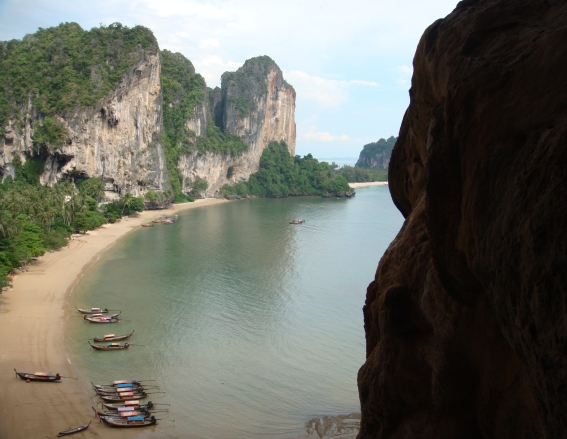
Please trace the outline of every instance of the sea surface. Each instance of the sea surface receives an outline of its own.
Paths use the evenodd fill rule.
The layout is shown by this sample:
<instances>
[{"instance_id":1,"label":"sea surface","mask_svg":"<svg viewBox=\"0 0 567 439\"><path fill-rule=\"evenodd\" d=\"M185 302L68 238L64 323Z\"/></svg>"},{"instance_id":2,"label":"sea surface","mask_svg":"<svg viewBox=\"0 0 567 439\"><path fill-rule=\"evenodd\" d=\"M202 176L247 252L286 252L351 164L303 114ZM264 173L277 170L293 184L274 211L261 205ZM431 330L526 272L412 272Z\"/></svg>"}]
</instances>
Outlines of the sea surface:
<instances>
[{"instance_id":1,"label":"sea surface","mask_svg":"<svg viewBox=\"0 0 567 439\"><path fill-rule=\"evenodd\" d=\"M178 224L142 228L124 237L87 271L75 288L70 306L84 307L99 306L122 311L123 320L118 324L96 325L70 316L71 334L66 341L70 361L79 369L83 382L107 383L116 379L156 380L146 384L158 384L163 393L150 395L153 402L169 404L170 412L156 414L163 437L222 439L298 438L307 436L306 424L314 418L360 412L356 376L366 357L362 310L368 283L372 282L379 259L402 225L403 218L392 203L387 185L358 189L354 199L299 198L243 200L180 212ZM116 352L93 351L84 339L109 333L125 334L134 329L130 349ZM304 224L291 226L288 222L295 218L306 219Z\"/></svg>"}]
</instances>

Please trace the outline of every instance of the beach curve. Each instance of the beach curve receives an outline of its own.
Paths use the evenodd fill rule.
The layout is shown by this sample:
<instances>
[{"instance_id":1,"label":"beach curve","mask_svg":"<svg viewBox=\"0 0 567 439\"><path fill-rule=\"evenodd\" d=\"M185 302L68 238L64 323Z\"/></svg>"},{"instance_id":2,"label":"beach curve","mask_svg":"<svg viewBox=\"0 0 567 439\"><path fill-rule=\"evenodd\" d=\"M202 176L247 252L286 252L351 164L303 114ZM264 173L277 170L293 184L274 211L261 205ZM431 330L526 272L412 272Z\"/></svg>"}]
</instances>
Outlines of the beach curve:
<instances>
[{"instance_id":1,"label":"beach curve","mask_svg":"<svg viewBox=\"0 0 567 439\"><path fill-rule=\"evenodd\" d=\"M64 341L66 322L77 314L72 307L72 293L74 287L88 268L99 259L102 254L121 238L133 230L141 229L140 225L164 214L170 215L178 211L223 203L228 201L210 198L178 205L174 205L172 209L161 211L145 211L132 218L125 218L116 224L107 225L71 240L68 246L56 251L48 253L28 266L27 271L16 276L11 289L0 294L0 423L0 439L22 439L54 437L60 431L87 423L93 419L92 408L92 398L77 377L81 373L73 367L67 357ZM14 368L24 372L48 371L65 377L60 384L25 382L15 376ZM85 435L98 435L96 430L106 438L122 438L126 433L120 429L111 429L93 422ZM141 432L135 436L130 431L128 437L140 437ZM154 432L151 437L160 437L159 432Z\"/></svg>"}]
</instances>

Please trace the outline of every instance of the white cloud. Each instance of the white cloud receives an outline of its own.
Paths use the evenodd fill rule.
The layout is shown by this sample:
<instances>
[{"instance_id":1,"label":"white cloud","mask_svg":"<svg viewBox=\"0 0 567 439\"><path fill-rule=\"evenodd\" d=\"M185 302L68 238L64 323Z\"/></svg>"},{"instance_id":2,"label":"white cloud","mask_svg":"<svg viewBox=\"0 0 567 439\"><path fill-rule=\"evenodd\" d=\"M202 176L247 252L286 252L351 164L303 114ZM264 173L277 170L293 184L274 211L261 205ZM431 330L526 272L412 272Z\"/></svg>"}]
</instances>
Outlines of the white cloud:
<instances>
[{"instance_id":1,"label":"white cloud","mask_svg":"<svg viewBox=\"0 0 567 439\"><path fill-rule=\"evenodd\" d=\"M224 72L229 71L234 71L241 67L243 63L223 60L220 56L214 55L198 59L192 60L196 70L199 73L204 77L208 85L219 83L219 79Z\"/></svg>"},{"instance_id":2,"label":"white cloud","mask_svg":"<svg viewBox=\"0 0 567 439\"><path fill-rule=\"evenodd\" d=\"M301 99L311 99L326 107L336 107L348 100L349 94L349 88L353 86L378 87L378 83L370 81L356 80L341 80L327 79L316 76L312 76L305 72L297 70L293 70L288 72L284 72L284 76L289 83L293 85Z\"/></svg>"},{"instance_id":3,"label":"white cloud","mask_svg":"<svg viewBox=\"0 0 567 439\"><path fill-rule=\"evenodd\" d=\"M405 87L407 87L410 83L411 78L413 74L413 68L409 66L405 65L401 65L392 70L398 73L398 77L395 82L399 85Z\"/></svg>"},{"instance_id":4,"label":"white cloud","mask_svg":"<svg viewBox=\"0 0 567 439\"><path fill-rule=\"evenodd\" d=\"M204 50L212 50L219 47L220 43L218 39L214 38L207 38L209 39L201 40L199 43L199 49Z\"/></svg>"},{"instance_id":5,"label":"white cloud","mask_svg":"<svg viewBox=\"0 0 567 439\"><path fill-rule=\"evenodd\" d=\"M341 141L343 142L351 140L349 136L345 135L336 136L331 134L328 132L317 131L317 126L311 126L308 132L303 135L304 139L313 140L321 142L334 142Z\"/></svg>"}]
</instances>

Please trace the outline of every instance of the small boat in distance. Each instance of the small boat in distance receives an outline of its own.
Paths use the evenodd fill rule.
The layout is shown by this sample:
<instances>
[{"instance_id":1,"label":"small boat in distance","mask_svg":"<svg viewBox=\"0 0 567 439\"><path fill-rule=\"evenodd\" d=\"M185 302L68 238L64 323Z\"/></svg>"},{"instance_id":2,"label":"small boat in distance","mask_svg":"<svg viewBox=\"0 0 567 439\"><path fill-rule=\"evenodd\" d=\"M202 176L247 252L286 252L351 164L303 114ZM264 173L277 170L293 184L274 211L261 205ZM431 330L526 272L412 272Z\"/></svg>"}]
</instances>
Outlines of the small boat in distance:
<instances>
[{"instance_id":1,"label":"small boat in distance","mask_svg":"<svg viewBox=\"0 0 567 439\"><path fill-rule=\"evenodd\" d=\"M122 344L118 343L109 343L106 345L94 345L89 342L91 341L88 341L89 344L93 349L98 350L110 351L128 349L130 345L127 343Z\"/></svg>"},{"instance_id":2,"label":"small boat in distance","mask_svg":"<svg viewBox=\"0 0 567 439\"><path fill-rule=\"evenodd\" d=\"M76 307L76 308L80 313L87 314L106 313L110 312L109 311L108 309L95 308L87 309L80 309Z\"/></svg>"},{"instance_id":3,"label":"small boat in distance","mask_svg":"<svg viewBox=\"0 0 567 439\"><path fill-rule=\"evenodd\" d=\"M168 218L164 218L162 221L162 223L167 224L174 224L177 222L178 218L178 216L176 215L173 216Z\"/></svg>"},{"instance_id":4,"label":"small boat in distance","mask_svg":"<svg viewBox=\"0 0 567 439\"><path fill-rule=\"evenodd\" d=\"M90 420L89 423L81 426L65 430L58 433L57 437L61 437L73 434L87 429L89 426L91 422Z\"/></svg>"},{"instance_id":5,"label":"small boat in distance","mask_svg":"<svg viewBox=\"0 0 567 439\"><path fill-rule=\"evenodd\" d=\"M50 373L44 372L37 372L33 374L29 373L25 373L19 372L14 368L15 373L16 371L16 376L20 377L22 380L27 381L52 382L61 382L61 376L57 373L55 376Z\"/></svg>"},{"instance_id":6,"label":"small boat in distance","mask_svg":"<svg viewBox=\"0 0 567 439\"><path fill-rule=\"evenodd\" d=\"M153 222L148 222L150 223L142 223L141 226L144 227L154 227L154 226Z\"/></svg>"},{"instance_id":7,"label":"small boat in distance","mask_svg":"<svg viewBox=\"0 0 567 439\"><path fill-rule=\"evenodd\" d=\"M147 397L149 395L144 392L125 392L119 395L99 395L100 398L107 402L122 402L142 399Z\"/></svg>"},{"instance_id":8,"label":"small boat in distance","mask_svg":"<svg viewBox=\"0 0 567 439\"><path fill-rule=\"evenodd\" d=\"M133 335L134 331L134 329L130 334L122 335L117 336L113 334L109 334L105 335L102 337L95 337L93 341L97 342L118 341L128 339Z\"/></svg>"},{"instance_id":9,"label":"small boat in distance","mask_svg":"<svg viewBox=\"0 0 567 439\"><path fill-rule=\"evenodd\" d=\"M300 224L305 223L305 220L303 219L295 219L290 221L289 220L289 224Z\"/></svg>"},{"instance_id":10,"label":"small boat in distance","mask_svg":"<svg viewBox=\"0 0 567 439\"><path fill-rule=\"evenodd\" d=\"M126 401L122 404L112 404L101 402L104 407L110 410L120 411L129 410L143 410L141 411L148 410L154 408L152 401L148 401L147 404L140 404L140 402L136 400L129 400L131 401Z\"/></svg>"}]
</instances>

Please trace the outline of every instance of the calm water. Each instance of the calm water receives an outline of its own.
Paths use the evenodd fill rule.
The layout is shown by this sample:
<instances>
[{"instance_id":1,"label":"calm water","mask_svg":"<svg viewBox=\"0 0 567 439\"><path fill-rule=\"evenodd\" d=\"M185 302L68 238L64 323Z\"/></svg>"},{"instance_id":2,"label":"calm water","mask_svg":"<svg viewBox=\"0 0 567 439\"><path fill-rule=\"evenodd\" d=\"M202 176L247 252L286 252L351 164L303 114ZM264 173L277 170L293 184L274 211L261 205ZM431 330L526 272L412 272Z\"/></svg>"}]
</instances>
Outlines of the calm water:
<instances>
[{"instance_id":1,"label":"calm water","mask_svg":"<svg viewBox=\"0 0 567 439\"><path fill-rule=\"evenodd\" d=\"M366 358L362 311L367 284L373 279L378 261L402 224L402 217L394 207L386 186L359 189L354 199L305 198L276 200L266 199L239 201L181 212L177 225L160 225L132 233L120 241L91 268L76 287L72 304L81 307L99 306L122 310L124 321L110 325L95 325L71 318L72 336L67 342L71 361L81 370L84 380L103 383L115 379L155 379L166 395L153 395L152 401L172 404L169 415L160 415L159 431L175 437L208 438L296 438L305 435L305 421L318 416L344 414L360 411L355 374ZM93 351L82 339L110 332L122 334L135 330L131 343L142 345L118 352ZM306 218L305 225L287 224L291 218Z\"/></svg>"}]
</instances>

